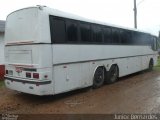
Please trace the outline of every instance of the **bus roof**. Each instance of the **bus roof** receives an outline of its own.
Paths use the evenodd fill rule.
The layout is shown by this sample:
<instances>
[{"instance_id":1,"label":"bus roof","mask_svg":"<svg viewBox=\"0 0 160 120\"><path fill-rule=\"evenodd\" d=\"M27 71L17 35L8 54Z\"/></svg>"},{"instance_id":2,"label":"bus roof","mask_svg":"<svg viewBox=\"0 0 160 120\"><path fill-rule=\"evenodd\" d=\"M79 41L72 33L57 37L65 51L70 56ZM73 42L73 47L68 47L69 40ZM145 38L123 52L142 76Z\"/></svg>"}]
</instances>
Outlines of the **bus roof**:
<instances>
[{"instance_id":1,"label":"bus roof","mask_svg":"<svg viewBox=\"0 0 160 120\"><path fill-rule=\"evenodd\" d=\"M70 13L69 13L55 9L44 6L36 5L38 6L24 8L14 11L7 16L7 17L13 13L24 9L36 8L41 10L45 11L46 14L51 15L62 17L63 17L76 20L87 22L101 25L105 25L107 26L119 28L133 31L141 32L146 33L151 35L151 33L145 31L132 28L126 27L121 26L108 23L96 20L90 19L83 17ZM155 36L154 34L153 36Z\"/></svg>"}]
</instances>

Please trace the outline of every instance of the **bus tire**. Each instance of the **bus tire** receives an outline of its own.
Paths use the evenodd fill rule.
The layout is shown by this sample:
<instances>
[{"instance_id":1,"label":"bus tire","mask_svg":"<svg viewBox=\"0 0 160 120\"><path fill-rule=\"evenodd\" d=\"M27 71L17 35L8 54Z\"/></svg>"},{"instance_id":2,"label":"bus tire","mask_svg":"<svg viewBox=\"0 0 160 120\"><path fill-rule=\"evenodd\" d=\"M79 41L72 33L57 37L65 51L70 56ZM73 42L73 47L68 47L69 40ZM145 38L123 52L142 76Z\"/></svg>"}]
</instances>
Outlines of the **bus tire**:
<instances>
[{"instance_id":1,"label":"bus tire","mask_svg":"<svg viewBox=\"0 0 160 120\"><path fill-rule=\"evenodd\" d=\"M106 71L105 67L98 67L95 72L94 74L93 83L93 88L98 88L103 85L105 79L105 75Z\"/></svg>"},{"instance_id":2,"label":"bus tire","mask_svg":"<svg viewBox=\"0 0 160 120\"><path fill-rule=\"evenodd\" d=\"M112 65L109 71L108 70L108 75L106 81L106 83L110 84L116 82L118 78L119 74L119 70L117 65Z\"/></svg>"},{"instance_id":3,"label":"bus tire","mask_svg":"<svg viewBox=\"0 0 160 120\"><path fill-rule=\"evenodd\" d=\"M153 69L154 63L153 59L150 59L148 70L148 71L152 71Z\"/></svg>"}]
</instances>

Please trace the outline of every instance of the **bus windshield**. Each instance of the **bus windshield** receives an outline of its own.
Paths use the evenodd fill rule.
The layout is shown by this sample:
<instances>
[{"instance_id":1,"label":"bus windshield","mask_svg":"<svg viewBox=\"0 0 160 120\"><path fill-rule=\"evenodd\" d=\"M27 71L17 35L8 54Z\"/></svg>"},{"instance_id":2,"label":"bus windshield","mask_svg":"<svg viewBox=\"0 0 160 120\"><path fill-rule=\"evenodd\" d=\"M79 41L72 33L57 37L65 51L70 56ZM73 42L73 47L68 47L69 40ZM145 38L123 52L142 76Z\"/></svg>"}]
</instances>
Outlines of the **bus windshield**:
<instances>
[{"instance_id":1,"label":"bus windshield","mask_svg":"<svg viewBox=\"0 0 160 120\"><path fill-rule=\"evenodd\" d=\"M38 32L38 9L33 7L34 8L27 8L16 11L9 15L7 19L6 29L5 36L6 43L10 43L23 42L33 42L37 40L38 34L37 36Z\"/></svg>"}]
</instances>

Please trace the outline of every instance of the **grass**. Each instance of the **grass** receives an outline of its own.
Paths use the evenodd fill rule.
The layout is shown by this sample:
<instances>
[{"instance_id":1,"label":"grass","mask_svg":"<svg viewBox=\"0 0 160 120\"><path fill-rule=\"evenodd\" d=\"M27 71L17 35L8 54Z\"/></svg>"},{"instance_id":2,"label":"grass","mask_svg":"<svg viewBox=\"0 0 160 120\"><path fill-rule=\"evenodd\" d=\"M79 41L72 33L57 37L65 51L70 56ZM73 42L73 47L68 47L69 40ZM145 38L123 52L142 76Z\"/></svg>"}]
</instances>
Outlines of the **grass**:
<instances>
[{"instance_id":1,"label":"grass","mask_svg":"<svg viewBox=\"0 0 160 120\"><path fill-rule=\"evenodd\" d=\"M160 67L160 59L159 57L157 67Z\"/></svg>"},{"instance_id":2,"label":"grass","mask_svg":"<svg viewBox=\"0 0 160 120\"><path fill-rule=\"evenodd\" d=\"M157 64L154 68L154 70L159 71L160 71L160 59L159 57Z\"/></svg>"},{"instance_id":3,"label":"grass","mask_svg":"<svg viewBox=\"0 0 160 120\"><path fill-rule=\"evenodd\" d=\"M5 80L0 80L0 88L5 86L4 81Z\"/></svg>"}]
</instances>

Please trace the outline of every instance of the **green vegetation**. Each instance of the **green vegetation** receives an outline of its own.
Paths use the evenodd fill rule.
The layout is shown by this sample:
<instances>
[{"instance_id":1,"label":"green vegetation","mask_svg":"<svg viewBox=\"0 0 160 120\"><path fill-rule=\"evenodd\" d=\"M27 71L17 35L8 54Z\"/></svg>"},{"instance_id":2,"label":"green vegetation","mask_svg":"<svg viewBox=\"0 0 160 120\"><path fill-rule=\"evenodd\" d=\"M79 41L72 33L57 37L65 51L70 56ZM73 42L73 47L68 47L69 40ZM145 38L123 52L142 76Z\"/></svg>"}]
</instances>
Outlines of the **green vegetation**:
<instances>
[{"instance_id":1,"label":"green vegetation","mask_svg":"<svg viewBox=\"0 0 160 120\"><path fill-rule=\"evenodd\" d=\"M157 67L160 67L160 59L159 57Z\"/></svg>"},{"instance_id":2,"label":"green vegetation","mask_svg":"<svg viewBox=\"0 0 160 120\"><path fill-rule=\"evenodd\" d=\"M0 80L0 88L3 87L4 87L4 80Z\"/></svg>"},{"instance_id":3,"label":"green vegetation","mask_svg":"<svg viewBox=\"0 0 160 120\"><path fill-rule=\"evenodd\" d=\"M155 69L153 70L160 71L160 59L159 57L157 65L153 68Z\"/></svg>"}]
</instances>

